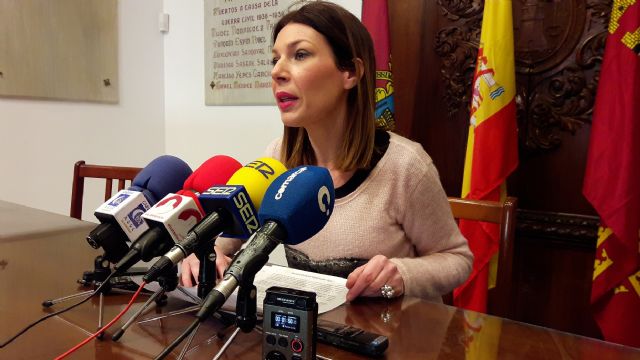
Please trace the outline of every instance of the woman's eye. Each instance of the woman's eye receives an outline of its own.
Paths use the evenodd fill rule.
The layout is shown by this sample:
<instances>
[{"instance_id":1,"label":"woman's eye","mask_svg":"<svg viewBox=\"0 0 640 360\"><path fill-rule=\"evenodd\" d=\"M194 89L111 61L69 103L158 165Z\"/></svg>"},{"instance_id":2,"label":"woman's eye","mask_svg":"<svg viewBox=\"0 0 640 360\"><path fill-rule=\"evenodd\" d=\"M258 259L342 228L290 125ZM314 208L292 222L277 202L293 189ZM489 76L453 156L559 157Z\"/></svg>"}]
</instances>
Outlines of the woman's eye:
<instances>
[{"instance_id":1,"label":"woman's eye","mask_svg":"<svg viewBox=\"0 0 640 360\"><path fill-rule=\"evenodd\" d=\"M273 57L275 58L272 58L271 62L272 66L275 66L279 59L280 58Z\"/></svg>"},{"instance_id":2,"label":"woman's eye","mask_svg":"<svg viewBox=\"0 0 640 360\"><path fill-rule=\"evenodd\" d=\"M295 59L298 60L302 60L308 56L309 54L306 52L303 51L299 51L295 53Z\"/></svg>"}]
</instances>

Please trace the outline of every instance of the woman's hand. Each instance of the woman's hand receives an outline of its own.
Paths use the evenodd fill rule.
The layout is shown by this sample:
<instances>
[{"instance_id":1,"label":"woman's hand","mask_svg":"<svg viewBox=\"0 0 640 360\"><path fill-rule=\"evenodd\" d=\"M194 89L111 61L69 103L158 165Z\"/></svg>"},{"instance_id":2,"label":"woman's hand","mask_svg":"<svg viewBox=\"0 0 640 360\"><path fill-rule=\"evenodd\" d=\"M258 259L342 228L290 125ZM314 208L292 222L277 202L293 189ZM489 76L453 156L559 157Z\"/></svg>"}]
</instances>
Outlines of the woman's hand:
<instances>
[{"instance_id":1,"label":"woman's hand","mask_svg":"<svg viewBox=\"0 0 640 360\"><path fill-rule=\"evenodd\" d=\"M189 287L195 286L198 282L200 261L195 254L191 254L181 262L181 282L182 286ZM226 269L231 261L231 259L224 254L219 248L214 246L214 249L216 253L216 264L217 278L221 279Z\"/></svg>"},{"instance_id":2,"label":"woman's hand","mask_svg":"<svg viewBox=\"0 0 640 360\"><path fill-rule=\"evenodd\" d=\"M199 273L199 260L195 254L191 254L181 262L181 271L180 278L182 286L187 287L192 287L196 285Z\"/></svg>"},{"instance_id":3,"label":"woman's hand","mask_svg":"<svg viewBox=\"0 0 640 360\"><path fill-rule=\"evenodd\" d=\"M377 297L381 296L381 287L386 284L392 287L394 291L394 297L404 294L404 282L395 264L386 257L382 255L376 255L365 264L355 269L347 278L346 286L349 290L346 296L346 301L351 301L359 296L373 297Z\"/></svg>"}]
</instances>

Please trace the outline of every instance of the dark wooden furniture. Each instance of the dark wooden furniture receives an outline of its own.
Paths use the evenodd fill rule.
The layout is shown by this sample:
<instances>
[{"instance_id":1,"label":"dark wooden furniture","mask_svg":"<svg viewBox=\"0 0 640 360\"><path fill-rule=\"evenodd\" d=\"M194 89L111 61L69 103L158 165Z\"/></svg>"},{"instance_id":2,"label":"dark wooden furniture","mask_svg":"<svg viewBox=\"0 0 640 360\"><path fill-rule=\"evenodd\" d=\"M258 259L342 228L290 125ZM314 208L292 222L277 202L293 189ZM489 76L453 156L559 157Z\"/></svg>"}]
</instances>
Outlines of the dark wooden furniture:
<instances>
[{"instance_id":1,"label":"dark wooden furniture","mask_svg":"<svg viewBox=\"0 0 640 360\"><path fill-rule=\"evenodd\" d=\"M131 181L140 172L141 168L133 167L109 166L87 164L82 160L75 163L74 167L72 189L70 212L70 216L77 219L81 219L82 213L82 208L84 189L84 182L85 178L102 178L106 180L105 184L104 201L108 200L112 195L113 189L113 180L117 180L117 187L118 191L123 190L127 181Z\"/></svg>"},{"instance_id":2,"label":"dark wooden furniture","mask_svg":"<svg viewBox=\"0 0 640 360\"><path fill-rule=\"evenodd\" d=\"M591 118L612 4L610 0L527 1L512 1L516 76L517 119L519 128L519 166L508 180L509 194L518 198L514 262L515 320L594 337L600 336L589 305L598 225L597 215L581 193L591 127ZM388 1L397 131L422 144L438 169L443 186L449 196L459 196L462 185L473 77L482 22L484 0L403 0Z\"/></svg>"},{"instance_id":3,"label":"dark wooden furniture","mask_svg":"<svg viewBox=\"0 0 640 360\"><path fill-rule=\"evenodd\" d=\"M498 269L495 287L489 291L487 311L490 314L509 318L513 316L513 263L515 228L516 219L517 199L513 197L507 197L504 202L471 200L450 197L449 201L454 218L500 224L500 245L498 259ZM444 301L451 304L451 298L449 294Z\"/></svg>"},{"instance_id":4,"label":"dark wooden furniture","mask_svg":"<svg viewBox=\"0 0 640 360\"><path fill-rule=\"evenodd\" d=\"M516 359L553 359L568 358L591 359L640 359L640 350L616 345L589 338L424 301L416 298L404 297L389 301L382 299L362 299L343 306L320 316L331 321L343 323L388 336L390 344L384 359L468 359L473 351L479 353L478 358ZM90 269L97 251L88 246L82 239L95 224L0 201L0 214L7 224L17 224L18 217L26 216L43 222L54 230L46 232L42 224L23 224L10 229L0 228L0 341L4 341L28 323L46 314L40 304L42 300L67 294L77 290L76 280L84 270ZM0 359L52 359L78 343L95 331L99 300L94 299L60 316L54 317L38 325L9 345L0 350ZM193 320L193 316L186 314L159 321L133 325L118 342L113 342L107 335L103 341L94 340L69 357L69 359L152 359ZM222 326L213 319L201 325L186 359L211 359L225 341L215 336ZM245 334L241 332L221 359L259 359L261 351L261 334L253 331ZM112 319L128 302L130 295L110 294L105 297L105 321ZM319 343L318 353L332 359L363 359L367 358ZM177 309L187 305L171 298L161 312ZM143 295L129 312L134 312L146 299ZM179 348L168 358L176 358ZM112 334L116 329L109 329L108 334Z\"/></svg>"}]
</instances>

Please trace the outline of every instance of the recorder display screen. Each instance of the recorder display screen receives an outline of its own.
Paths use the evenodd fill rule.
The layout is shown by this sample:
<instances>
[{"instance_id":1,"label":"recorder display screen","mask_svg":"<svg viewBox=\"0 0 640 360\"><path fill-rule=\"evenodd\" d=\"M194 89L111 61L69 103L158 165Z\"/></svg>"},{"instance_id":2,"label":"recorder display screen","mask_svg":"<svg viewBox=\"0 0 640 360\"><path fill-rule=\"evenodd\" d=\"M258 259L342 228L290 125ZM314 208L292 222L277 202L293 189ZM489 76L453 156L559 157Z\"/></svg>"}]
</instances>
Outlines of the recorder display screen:
<instances>
[{"instance_id":1,"label":"recorder display screen","mask_svg":"<svg viewBox=\"0 0 640 360\"><path fill-rule=\"evenodd\" d=\"M300 328L300 317L298 316L276 312L272 312L271 317L271 327L275 329L279 329L292 332L299 332Z\"/></svg>"}]
</instances>

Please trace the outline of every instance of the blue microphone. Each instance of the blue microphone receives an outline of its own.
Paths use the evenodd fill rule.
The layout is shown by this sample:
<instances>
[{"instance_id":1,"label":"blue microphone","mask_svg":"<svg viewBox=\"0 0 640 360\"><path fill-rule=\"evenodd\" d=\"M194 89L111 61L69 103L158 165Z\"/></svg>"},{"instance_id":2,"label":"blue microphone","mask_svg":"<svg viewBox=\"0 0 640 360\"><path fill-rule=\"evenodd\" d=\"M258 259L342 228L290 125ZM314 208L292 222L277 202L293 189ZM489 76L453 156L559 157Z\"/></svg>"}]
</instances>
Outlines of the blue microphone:
<instances>
[{"instance_id":1,"label":"blue microphone","mask_svg":"<svg viewBox=\"0 0 640 360\"><path fill-rule=\"evenodd\" d=\"M104 258L113 263L118 262L129 250L127 241L134 241L149 228L141 216L154 204L169 193L176 192L181 189L183 184L192 172L190 168L185 162L174 156L164 155L153 160L133 179L132 184L127 190L121 190L95 210L94 214L101 224L90 232L86 239L91 246L97 249L101 247L105 250Z\"/></svg>"},{"instance_id":2,"label":"blue microphone","mask_svg":"<svg viewBox=\"0 0 640 360\"><path fill-rule=\"evenodd\" d=\"M246 239L260 227L255 209L259 206L270 184L280 175L286 171L285 166L277 160L270 158L261 158L246 165L235 172L224 186L213 186L200 194L198 198L207 215L190 230L187 235L157 261L143 277L143 281L148 282L155 281L162 272L176 265L190 254L203 247L214 247L207 242L214 240L223 230L227 235Z\"/></svg>"},{"instance_id":3,"label":"blue microphone","mask_svg":"<svg viewBox=\"0 0 640 360\"><path fill-rule=\"evenodd\" d=\"M220 308L239 284L252 283L256 273L267 263L270 254L277 245L282 244L292 245L301 243L316 234L326 225L333 210L335 199L333 183L328 170L324 168L313 166L302 166L287 171L274 180L267 190L258 214L259 218L263 224L250 239L246 248L237 254L232 261L223 278L206 297L200 310L196 316L201 322Z\"/></svg>"},{"instance_id":4,"label":"blue microphone","mask_svg":"<svg viewBox=\"0 0 640 360\"><path fill-rule=\"evenodd\" d=\"M184 182L192 173L191 167L182 160L174 156L168 155L163 155L153 160L145 167L136 176L132 181L132 183L128 190L141 192L150 203L154 204L164 197L168 194L182 189Z\"/></svg>"}]
</instances>

